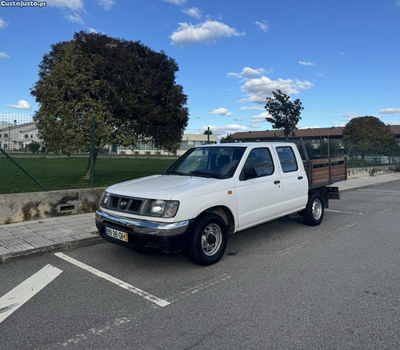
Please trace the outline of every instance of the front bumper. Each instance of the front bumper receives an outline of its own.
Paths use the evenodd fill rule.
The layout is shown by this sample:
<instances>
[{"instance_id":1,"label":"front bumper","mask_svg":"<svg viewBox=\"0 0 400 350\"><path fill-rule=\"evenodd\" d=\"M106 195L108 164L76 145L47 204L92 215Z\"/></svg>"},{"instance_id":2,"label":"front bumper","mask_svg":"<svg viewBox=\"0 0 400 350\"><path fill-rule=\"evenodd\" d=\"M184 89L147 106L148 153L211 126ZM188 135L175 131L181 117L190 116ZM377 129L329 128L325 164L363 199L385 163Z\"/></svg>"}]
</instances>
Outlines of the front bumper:
<instances>
[{"instance_id":1,"label":"front bumper","mask_svg":"<svg viewBox=\"0 0 400 350\"><path fill-rule=\"evenodd\" d=\"M147 221L143 221L110 215L98 210L96 213L96 223L100 236L107 241L113 243L128 247L137 251L145 252L150 251L160 251L166 253L171 253L181 251L185 249L188 243L190 231L194 220L188 220L172 223L163 223ZM107 235L105 231L105 226L128 233L128 242L121 241Z\"/></svg>"}]
</instances>

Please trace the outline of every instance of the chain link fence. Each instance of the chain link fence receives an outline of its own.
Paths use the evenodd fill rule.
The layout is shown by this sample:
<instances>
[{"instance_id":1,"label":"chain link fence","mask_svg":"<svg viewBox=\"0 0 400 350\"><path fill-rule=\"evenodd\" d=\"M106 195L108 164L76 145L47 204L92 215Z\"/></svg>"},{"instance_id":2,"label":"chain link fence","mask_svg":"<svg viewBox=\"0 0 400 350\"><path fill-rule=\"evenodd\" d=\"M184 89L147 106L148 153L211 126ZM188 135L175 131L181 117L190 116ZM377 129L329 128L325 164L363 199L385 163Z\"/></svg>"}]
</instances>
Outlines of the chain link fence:
<instances>
[{"instance_id":1,"label":"chain link fence","mask_svg":"<svg viewBox=\"0 0 400 350\"><path fill-rule=\"evenodd\" d=\"M148 130L138 133L143 135L132 138L128 141L119 139L119 142L104 144L96 148L98 144L96 124L87 123L87 129L77 134L67 125L61 133L54 135L47 144L42 140L37 124L29 114L0 113L0 194L83 188L108 186L112 184L164 172L181 155L192 147L217 142L217 135L205 135L202 129L186 129L183 135L179 134L175 150L165 150L159 146L161 139L164 143L174 135L176 140L176 129L166 127L151 130L153 137L144 136ZM400 166L400 146L398 142L386 147L378 143L366 150L356 143L343 143L341 137L333 138L327 135L310 139L304 138L304 148L299 142L298 147L304 159L306 151L310 159L340 156L346 155L348 167L359 167L393 165ZM92 163L94 171L90 171ZM277 138L279 142L285 139Z\"/></svg>"},{"instance_id":2,"label":"chain link fence","mask_svg":"<svg viewBox=\"0 0 400 350\"><path fill-rule=\"evenodd\" d=\"M92 147L91 130L86 131L87 140L75 140L83 136L72 132L68 135L54 135L55 140L51 140L52 148L42 140L37 126L31 115L8 113L0 113L0 194L31 192L47 190L57 190L107 186L116 183L146 176L163 173L181 155L194 146L217 142L217 135L204 135L204 130L186 129L174 151L159 148L157 139L148 137L138 137L130 144L117 143L113 144L105 144L97 148ZM176 134L176 129L165 127L152 132L165 140L170 135ZM66 147L62 142L70 144L85 144L82 148ZM90 169L92 163L95 169L91 175ZM60 150L53 146L60 143ZM92 130L96 139L96 130ZM67 148L67 154L61 150ZM97 153L93 160L93 153Z\"/></svg>"}]
</instances>

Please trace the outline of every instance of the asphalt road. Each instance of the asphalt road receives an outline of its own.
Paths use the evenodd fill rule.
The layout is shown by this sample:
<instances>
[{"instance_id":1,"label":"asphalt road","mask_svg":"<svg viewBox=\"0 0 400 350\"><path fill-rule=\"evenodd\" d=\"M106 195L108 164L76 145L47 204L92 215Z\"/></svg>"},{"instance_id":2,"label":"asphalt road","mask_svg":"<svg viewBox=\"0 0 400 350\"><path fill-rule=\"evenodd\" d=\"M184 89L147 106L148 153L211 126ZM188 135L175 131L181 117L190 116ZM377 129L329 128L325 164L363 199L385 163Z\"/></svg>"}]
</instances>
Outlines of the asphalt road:
<instances>
[{"instance_id":1,"label":"asphalt road","mask_svg":"<svg viewBox=\"0 0 400 350\"><path fill-rule=\"evenodd\" d=\"M226 254L218 264L208 267L200 267L190 262L184 254L172 255L140 255L124 248L106 243L66 252L65 255L107 274L105 278L52 254L0 265L0 298L49 264L63 271L48 284L0 324L0 349L364 349L400 349L400 182L344 193L341 201L331 201L331 211L326 212L323 223L318 227L306 227L300 218L285 218L241 232L230 238ZM142 290L170 304L163 308L136 290L125 289L108 279L109 275Z\"/></svg>"}]
</instances>

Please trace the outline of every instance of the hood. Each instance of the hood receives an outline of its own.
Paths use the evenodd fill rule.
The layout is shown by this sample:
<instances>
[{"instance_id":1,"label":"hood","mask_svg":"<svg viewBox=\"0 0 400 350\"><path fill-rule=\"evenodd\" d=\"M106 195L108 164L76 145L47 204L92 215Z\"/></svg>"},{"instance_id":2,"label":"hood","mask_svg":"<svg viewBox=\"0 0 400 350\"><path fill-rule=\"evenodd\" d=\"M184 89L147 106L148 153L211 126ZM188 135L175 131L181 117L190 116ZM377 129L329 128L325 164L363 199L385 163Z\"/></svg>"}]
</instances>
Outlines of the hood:
<instances>
[{"instance_id":1,"label":"hood","mask_svg":"<svg viewBox=\"0 0 400 350\"><path fill-rule=\"evenodd\" d=\"M106 191L117 195L143 198L168 200L173 199L178 199L184 193L194 191L203 193L206 192L205 186L206 187L210 186L212 189L216 183L219 183L224 180L202 177L174 175L155 175L120 183L109 187ZM198 191L201 187L202 191Z\"/></svg>"}]
</instances>

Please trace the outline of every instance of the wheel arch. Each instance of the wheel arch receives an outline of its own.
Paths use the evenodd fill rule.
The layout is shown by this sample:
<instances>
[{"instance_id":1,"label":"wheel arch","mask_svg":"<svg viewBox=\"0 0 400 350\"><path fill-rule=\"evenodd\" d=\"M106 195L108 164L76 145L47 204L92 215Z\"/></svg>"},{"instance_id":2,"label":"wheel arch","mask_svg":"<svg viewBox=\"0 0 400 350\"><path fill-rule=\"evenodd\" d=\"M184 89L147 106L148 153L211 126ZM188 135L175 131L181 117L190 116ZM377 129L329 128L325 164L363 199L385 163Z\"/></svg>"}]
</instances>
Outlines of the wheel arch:
<instances>
[{"instance_id":1,"label":"wheel arch","mask_svg":"<svg viewBox=\"0 0 400 350\"><path fill-rule=\"evenodd\" d=\"M198 215L196 219L207 213L214 213L220 216L224 221L226 225L228 230L228 234L231 235L235 232L235 219L231 211L228 207L224 206L214 206L209 208L208 208Z\"/></svg>"}]
</instances>

